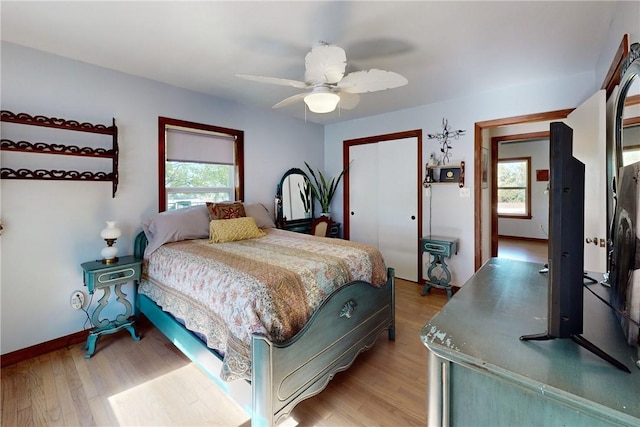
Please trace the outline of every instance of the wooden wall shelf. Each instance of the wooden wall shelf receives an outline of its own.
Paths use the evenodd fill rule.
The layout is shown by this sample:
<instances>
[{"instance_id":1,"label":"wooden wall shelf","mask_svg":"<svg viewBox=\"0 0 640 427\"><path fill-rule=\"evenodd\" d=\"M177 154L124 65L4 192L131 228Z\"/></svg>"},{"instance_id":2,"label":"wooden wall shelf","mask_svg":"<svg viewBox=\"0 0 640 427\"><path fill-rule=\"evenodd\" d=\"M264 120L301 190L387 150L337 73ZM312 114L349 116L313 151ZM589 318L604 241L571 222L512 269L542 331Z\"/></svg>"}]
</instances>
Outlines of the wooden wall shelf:
<instances>
[{"instance_id":1,"label":"wooden wall shelf","mask_svg":"<svg viewBox=\"0 0 640 427\"><path fill-rule=\"evenodd\" d=\"M1 139L0 150L29 153L62 155L97 158L112 158L112 172L96 172L86 171L82 172L70 170L21 169L13 169L4 167L0 169L0 178L5 179L58 180L93 181L112 181L112 197L115 197L118 184L118 131L114 118L110 127L102 124L81 123L77 121L43 116L39 115L34 116L24 113L15 114L4 109L0 113L0 121L25 125L45 127L67 130L108 135L112 135L112 148L95 148L61 144L51 144L42 142L14 141L7 139Z\"/></svg>"},{"instance_id":2,"label":"wooden wall shelf","mask_svg":"<svg viewBox=\"0 0 640 427\"><path fill-rule=\"evenodd\" d=\"M450 184L457 184L460 188L464 187L465 181L465 162L463 161L458 164L444 165L433 165L425 164L425 177L422 185L427 188L433 185Z\"/></svg>"}]
</instances>

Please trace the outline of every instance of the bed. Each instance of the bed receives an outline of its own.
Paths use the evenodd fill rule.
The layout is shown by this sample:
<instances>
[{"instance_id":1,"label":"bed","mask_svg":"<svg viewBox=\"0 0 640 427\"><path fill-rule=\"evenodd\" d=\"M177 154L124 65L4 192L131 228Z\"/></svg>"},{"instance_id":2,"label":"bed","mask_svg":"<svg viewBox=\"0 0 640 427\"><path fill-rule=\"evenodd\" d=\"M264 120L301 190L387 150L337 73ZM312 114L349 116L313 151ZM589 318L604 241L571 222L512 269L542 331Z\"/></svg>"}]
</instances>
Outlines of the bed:
<instances>
[{"instance_id":1,"label":"bed","mask_svg":"<svg viewBox=\"0 0 640 427\"><path fill-rule=\"evenodd\" d=\"M394 270L386 267L379 252L371 247L347 241L308 235L267 227L260 229L261 236L213 243L213 227L208 238L176 237L149 252L148 234L139 233L135 241L135 255L143 259L143 274L136 297L136 314L142 313L185 354L251 415L252 425L275 425L290 413L297 403L322 391L337 372L347 369L359 354L372 346L383 331L387 330L389 340L395 339Z\"/></svg>"}]
</instances>

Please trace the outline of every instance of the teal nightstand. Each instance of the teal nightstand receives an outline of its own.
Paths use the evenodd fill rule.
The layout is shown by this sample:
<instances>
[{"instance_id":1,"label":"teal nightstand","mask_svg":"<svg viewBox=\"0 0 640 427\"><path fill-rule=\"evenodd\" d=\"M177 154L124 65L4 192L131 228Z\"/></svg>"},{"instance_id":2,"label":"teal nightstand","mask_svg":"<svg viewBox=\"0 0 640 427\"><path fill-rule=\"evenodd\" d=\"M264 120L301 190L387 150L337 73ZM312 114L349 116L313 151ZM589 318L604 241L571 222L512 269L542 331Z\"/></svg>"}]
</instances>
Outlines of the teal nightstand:
<instances>
[{"instance_id":1,"label":"teal nightstand","mask_svg":"<svg viewBox=\"0 0 640 427\"><path fill-rule=\"evenodd\" d=\"M428 253L433 256L427 273L428 279L424 284L421 294L423 296L427 294L432 286L434 287L446 290L448 300L452 295L452 291L450 283L451 275L445 262L445 258L450 258L452 254L457 253L457 249L458 239L449 237L429 235L421 238L421 254ZM439 265L445 277L438 278L433 274L433 270Z\"/></svg>"},{"instance_id":2,"label":"teal nightstand","mask_svg":"<svg viewBox=\"0 0 640 427\"><path fill-rule=\"evenodd\" d=\"M141 340L134 328L134 320L130 320L132 313L132 306L121 289L121 285L134 281L134 289L141 278L141 268L142 260L138 259L133 256L120 257L115 263L106 264L99 260L80 264L84 271L83 279L89 293L93 294L96 289L102 289L104 293L91 316L91 321L94 328L89 334L85 348L87 352L84 358L89 358L93 355L98 338L103 335L112 334L125 329L129 332L134 340ZM112 285L117 296L116 302L125 306L125 313L118 315L115 320L104 319L100 320L100 315L104 307L108 305Z\"/></svg>"}]
</instances>

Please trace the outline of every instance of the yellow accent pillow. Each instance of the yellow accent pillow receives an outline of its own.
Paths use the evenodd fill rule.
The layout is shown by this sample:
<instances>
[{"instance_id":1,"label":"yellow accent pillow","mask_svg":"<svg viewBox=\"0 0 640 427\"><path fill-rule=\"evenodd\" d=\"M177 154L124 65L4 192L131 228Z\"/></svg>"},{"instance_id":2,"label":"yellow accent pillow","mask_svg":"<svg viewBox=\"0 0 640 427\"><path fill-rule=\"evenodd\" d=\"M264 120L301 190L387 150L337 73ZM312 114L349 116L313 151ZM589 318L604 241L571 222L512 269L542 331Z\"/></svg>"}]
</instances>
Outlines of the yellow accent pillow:
<instances>
[{"instance_id":1,"label":"yellow accent pillow","mask_svg":"<svg viewBox=\"0 0 640 427\"><path fill-rule=\"evenodd\" d=\"M210 223L210 238L209 243L221 243L262 237L266 235L266 233L257 227L255 219L252 217L244 217L240 218L219 220L212 220Z\"/></svg>"}]
</instances>

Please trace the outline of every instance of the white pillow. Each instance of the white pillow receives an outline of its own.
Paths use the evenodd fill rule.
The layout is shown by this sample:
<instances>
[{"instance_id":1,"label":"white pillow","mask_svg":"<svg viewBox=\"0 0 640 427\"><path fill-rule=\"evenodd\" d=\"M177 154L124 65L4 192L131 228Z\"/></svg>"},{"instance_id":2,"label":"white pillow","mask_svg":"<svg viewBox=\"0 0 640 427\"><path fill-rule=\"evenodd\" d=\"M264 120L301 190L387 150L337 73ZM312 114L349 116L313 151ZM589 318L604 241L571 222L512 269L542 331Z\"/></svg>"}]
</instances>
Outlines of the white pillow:
<instances>
[{"instance_id":1,"label":"white pillow","mask_svg":"<svg viewBox=\"0 0 640 427\"><path fill-rule=\"evenodd\" d=\"M255 220L257 225L259 229L270 228L275 228L276 226L273 219L269 213L267 208L263 204L258 203L258 204L244 204L245 213L247 217L253 217Z\"/></svg>"},{"instance_id":2,"label":"white pillow","mask_svg":"<svg viewBox=\"0 0 640 427\"><path fill-rule=\"evenodd\" d=\"M141 224L148 241L144 256L146 258L157 249L165 243L183 240L209 238L209 213L205 205L200 205L192 207L166 211L156 214L144 221Z\"/></svg>"}]
</instances>

